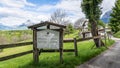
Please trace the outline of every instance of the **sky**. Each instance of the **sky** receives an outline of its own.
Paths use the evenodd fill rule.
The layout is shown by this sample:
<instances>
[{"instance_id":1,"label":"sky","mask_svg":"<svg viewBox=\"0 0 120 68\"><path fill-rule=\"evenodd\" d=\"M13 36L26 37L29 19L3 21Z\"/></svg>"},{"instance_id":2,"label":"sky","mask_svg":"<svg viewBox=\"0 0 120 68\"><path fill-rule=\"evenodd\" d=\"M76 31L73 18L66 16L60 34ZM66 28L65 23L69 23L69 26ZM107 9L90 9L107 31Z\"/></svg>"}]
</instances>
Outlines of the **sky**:
<instances>
[{"instance_id":1,"label":"sky","mask_svg":"<svg viewBox=\"0 0 120 68\"><path fill-rule=\"evenodd\" d=\"M2 24L8 26L21 25L19 24L26 23L26 22L29 23L40 23L40 21L45 21L50 19L51 14L55 12L57 9L61 9L65 11L68 15L68 18L73 24L77 19L85 17L84 13L83 13L80 5L81 5L82 0L0 0L0 24ZM101 7L103 7L102 12L103 14L102 15L106 12L112 9L114 5L115 1L116 0L103 0L102 5L101 3ZM29 22L26 21L30 20L30 22Z\"/></svg>"}]
</instances>

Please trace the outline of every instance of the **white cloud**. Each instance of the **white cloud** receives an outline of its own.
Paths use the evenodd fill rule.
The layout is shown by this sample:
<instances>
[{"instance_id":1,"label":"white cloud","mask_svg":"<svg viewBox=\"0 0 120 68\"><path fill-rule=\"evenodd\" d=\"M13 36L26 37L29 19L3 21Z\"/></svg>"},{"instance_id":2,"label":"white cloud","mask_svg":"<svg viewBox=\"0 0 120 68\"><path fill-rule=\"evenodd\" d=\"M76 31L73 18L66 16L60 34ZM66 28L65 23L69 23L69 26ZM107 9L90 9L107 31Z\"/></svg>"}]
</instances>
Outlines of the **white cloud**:
<instances>
[{"instance_id":1,"label":"white cloud","mask_svg":"<svg viewBox=\"0 0 120 68\"><path fill-rule=\"evenodd\" d=\"M69 14L69 18L73 20L71 21L75 21L76 19L84 17L84 14L82 13L82 9L80 8L81 0L61 0L60 2L55 5L45 5L41 6L36 10L39 11L48 11L53 10L54 13L54 10L58 9L62 9L66 11L66 13L71 14L70 16Z\"/></svg>"},{"instance_id":2,"label":"white cloud","mask_svg":"<svg viewBox=\"0 0 120 68\"><path fill-rule=\"evenodd\" d=\"M17 8L12 8L4 7L0 7L1 11L0 9L0 15L4 17L0 18L0 23L2 23L9 26L15 25L19 24L24 23L27 21L25 20L30 20L36 23L42 20L44 20L44 21L48 19L50 15L46 13L41 13L43 12L37 13L38 12L29 11Z\"/></svg>"},{"instance_id":3,"label":"white cloud","mask_svg":"<svg viewBox=\"0 0 120 68\"><path fill-rule=\"evenodd\" d=\"M17 25L22 23L20 22L24 22L27 21L23 18L21 18L9 16L1 19L0 18L0 22L3 22L3 24L8 25Z\"/></svg>"},{"instance_id":4,"label":"white cloud","mask_svg":"<svg viewBox=\"0 0 120 68\"><path fill-rule=\"evenodd\" d=\"M102 10L103 13L112 9L114 6L116 0L103 0L103 3L102 1L101 7L103 7Z\"/></svg>"},{"instance_id":5,"label":"white cloud","mask_svg":"<svg viewBox=\"0 0 120 68\"><path fill-rule=\"evenodd\" d=\"M32 6L37 6L34 4L30 3L25 0L1 0L0 3L1 5L11 7L17 7L18 8L25 7L25 5Z\"/></svg>"},{"instance_id":6,"label":"white cloud","mask_svg":"<svg viewBox=\"0 0 120 68\"><path fill-rule=\"evenodd\" d=\"M69 18L73 23L79 18L85 17L85 15L83 13L81 7L80 9L81 5L81 1L83 0L63 0L55 6L55 8L60 9L62 9L66 11L66 13L70 14L69 17Z\"/></svg>"},{"instance_id":7,"label":"white cloud","mask_svg":"<svg viewBox=\"0 0 120 68\"><path fill-rule=\"evenodd\" d=\"M0 3L1 6L2 4L2 7L0 7L0 23L2 23L9 26L16 25L23 23L27 22L25 21L27 20L31 20L33 22L37 23L43 20L44 21L49 19L52 11L53 13L55 9L61 9L65 10L69 15L70 13L69 18L72 22L75 22L76 20L85 16L83 13L81 8L80 7L81 1L83 0L62 0L58 3L55 5L50 5L46 4L46 5L37 6L34 4L27 2L27 0L1 0ZM102 9L103 13L109 10L111 10L111 9L114 5L115 0L103 0L102 7L104 8ZM29 8L32 10L27 10L27 6L31 6L34 8ZM34 12L33 9L36 9Z\"/></svg>"},{"instance_id":8,"label":"white cloud","mask_svg":"<svg viewBox=\"0 0 120 68\"><path fill-rule=\"evenodd\" d=\"M55 6L58 8L59 8L71 11L75 11L82 10L80 8L81 0L63 0Z\"/></svg>"}]
</instances>

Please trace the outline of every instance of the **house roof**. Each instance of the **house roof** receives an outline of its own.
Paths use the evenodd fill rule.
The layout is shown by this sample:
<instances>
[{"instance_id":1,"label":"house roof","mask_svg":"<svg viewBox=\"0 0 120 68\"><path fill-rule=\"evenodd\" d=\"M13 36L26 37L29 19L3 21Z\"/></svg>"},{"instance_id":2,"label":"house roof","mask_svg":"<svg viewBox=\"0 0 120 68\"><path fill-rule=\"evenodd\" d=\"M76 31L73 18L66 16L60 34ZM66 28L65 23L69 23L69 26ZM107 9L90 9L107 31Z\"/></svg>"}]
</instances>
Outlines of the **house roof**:
<instances>
[{"instance_id":1,"label":"house roof","mask_svg":"<svg viewBox=\"0 0 120 68\"><path fill-rule=\"evenodd\" d=\"M46 21L44 22L43 22L29 26L27 27L30 28L36 28L44 26L51 25L62 28L66 28L66 26L59 24L51 22Z\"/></svg>"}]
</instances>

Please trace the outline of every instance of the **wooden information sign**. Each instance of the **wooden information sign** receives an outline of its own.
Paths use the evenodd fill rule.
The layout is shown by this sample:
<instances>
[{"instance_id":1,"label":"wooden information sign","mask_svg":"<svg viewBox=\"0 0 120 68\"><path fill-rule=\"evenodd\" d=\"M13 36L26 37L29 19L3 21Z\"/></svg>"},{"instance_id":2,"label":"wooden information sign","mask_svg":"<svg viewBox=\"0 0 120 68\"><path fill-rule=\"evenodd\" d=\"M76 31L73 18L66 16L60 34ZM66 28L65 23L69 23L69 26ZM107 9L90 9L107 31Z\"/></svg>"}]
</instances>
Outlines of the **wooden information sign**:
<instances>
[{"instance_id":1,"label":"wooden information sign","mask_svg":"<svg viewBox=\"0 0 120 68\"><path fill-rule=\"evenodd\" d=\"M33 30L33 58L35 63L38 63L39 59L39 53L43 51L40 51L44 49L50 49L48 50L52 49L59 50L60 54L60 63L63 63L63 56L62 58L63 52L63 29L67 27L66 26L50 22L46 21L44 22L27 27L30 28Z\"/></svg>"},{"instance_id":2,"label":"wooden information sign","mask_svg":"<svg viewBox=\"0 0 120 68\"><path fill-rule=\"evenodd\" d=\"M52 30L48 29L40 31L37 32L37 48L39 49L43 48L44 49L59 49L59 32L57 31Z\"/></svg>"}]
</instances>

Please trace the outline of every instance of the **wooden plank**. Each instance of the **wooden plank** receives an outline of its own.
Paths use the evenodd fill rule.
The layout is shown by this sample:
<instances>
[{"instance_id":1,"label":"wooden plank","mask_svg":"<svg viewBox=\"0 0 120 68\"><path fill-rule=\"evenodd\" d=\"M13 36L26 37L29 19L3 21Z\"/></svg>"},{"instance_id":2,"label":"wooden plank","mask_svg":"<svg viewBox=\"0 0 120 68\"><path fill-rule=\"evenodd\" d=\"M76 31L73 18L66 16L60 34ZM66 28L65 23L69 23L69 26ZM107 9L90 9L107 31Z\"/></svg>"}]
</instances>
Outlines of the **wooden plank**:
<instances>
[{"instance_id":1,"label":"wooden plank","mask_svg":"<svg viewBox=\"0 0 120 68\"><path fill-rule=\"evenodd\" d=\"M63 63L63 29L61 29L59 33L60 33L59 36L60 34L59 39L59 45L60 57L60 63Z\"/></svg>"},{"instance_id":2,"label":"wooden plank","mask_svg":"<svg viewBox=\"0 0 120 68\"><path fill-rule=\"evenodd\" d=\"M33 44L33 42L23 42L21 43L9 44L0 45L0 49L7 48L17 47L20 46L24 46Z\"/></svg>"},{"instance_id":3,"label":"wooden plank","mask_svg":"<svg viewBox=\"0 0 120 68\"><path fill-rule=\"evenodd\" d=\"M29 54L33 52L33 50L29 50L31 51L28 51L16 54L3 57L0 58L0 61L2 61L10 59L17 57L23 56L24 55Z\"/></svg>"},{"instance_id":4,"label":"wooden plank","mask_svg":"<svg viewBox=\"0 0 120 68\"><path fill-rule=\"evenodd\" d=\"M9 44L0 45L0 49L7 48L17 47L22 46L32 45L34 43L32 42L25 42L21 43ZM63 40L64 43L68 43L73 42L75 41L73 39L69 39L67 40Z\"/></svg>"},{"instance_id":5,"label":"wooden plank","mask_svg":"<svg viewBox=\"0 0 120 68\"><path fill-rule=\"evenodd\" d=\"M37 48L37 32L35 28L33 31L33 58L35 63L38 63L39 61L39 50Z\"/></svg>"},{"instance_id":6,"label":"wooden plank","mask_svg":"<svg viewBox=\"0 0 120 68\"><path fill-rule=\"evenodd\" d=\"M31 51L28 51L16 54L3 57L0 58L0 61L2 61L14 58L19 57L24 55L29 54L33 52L33 50L29 50ZM47 53L50 52L48 53L55 52L61 52L58 50L53 49L51 50L42 50L40 51L44 53L47 52ZM63 52L74 52L74 49L64 49Z\"/></svg>"},{"instance_id":7,"label":"wooden plank","mask_svg":"<svg viewBox=\"0 0 120 68\"><path fill-rule=\"evenodd\" d=\"M65 43L75 42L74 41L74 39L67 39L62 41Z\"/></svg>"},{"instance_id":8,"label":"wooden plank","mask_svg":"<svg viewBox=\"0 0 120 68\"><path fill-rule=\"evenodd\" d=\"M51 25L63 28L66 28L66 26L59 24L58 24L51 22L46 21L41 23L40 23L30 26L28 26L28 28L32 28L30 29L41 27L42 26Z\"/></svg>"},{"instance_id":9,"label":"wooden plank","mask_svg":"<svg viewBox=\"0 0 120 68\"><path fill-rule=\"evenodd\" d=\"M74 52L74 49L64 49L63 52Z\"/></svg>"},{"instance_id":10,"label":"wooden plank","mask_svg":"<svg viewBox=\"0 0 120 68\"><path fill-rule=\"evenodd\" d=\"M81 41L89 40L93 38L91 37L87 38L85 38L77 39L78 42Z\"/></svg>"},{"instance_id":11,"label":"wooden plank","mask_svg":"<svg viewBox=\"0 0 120 68\"><path fill-rule=\"evenodd\" d=\"M103 34L102 36L98 36L94 37L82 38L76 40L78 41L83 41L87 40L94 39L102 37L104 37ZM69 43L74 42L74 39L67 39L62 41L65 43Z\"/></svg>"},{"instance_id":12,"label":"wooden plank","mask_svg":"<svg viewBox=\"0 0 120 68\"><path fill-rule=\"evenodd\" d=\"M92 38L94 39L104 37L104 35L100 35L102 36L96 36Z\"/></svg>"},{"instance_id":13,"label":"wooden plank","mask_svg":"<svg viewBox=\"0 0 120 68\"><path fill-rule=\"evenodd\" d=\"M78 52L77 45L77 41L75 37L74 40L74 46L75 52L75 56L78 56Z\"/></svg>"},{"instance_id":14,"label":"wooden plank","mask_svg":"<svg viewBox=\"0 0 120 68\"><path fill-rule=\"evenodd\" d=\"M43 53L46 52L60 52L60 50L56 49L51 49L49 50L40 50L41 54L43 51ZM63 49L63 52L74 52L76 50L72 49Z\"/></svg>"},{"instance_id":15,"label":"wooden plank","mask_svg":"<svg viewBox=\"0 0 120 68\"><path fill-rule=\"evenodd\" d=\"M0 45L0 49L6 48L10 48L14 47L23 46L32 45L34 43L32 42L25 42L21 43L9 44ZM77 41L83 41L93 39L97 38L104 37L104 35L100 36L94 37L85 38L77 39ZM63 40L64 43L67 43L74 42L74 39L66 39L68 40Z\"/></svg>"},{"instance_id":16,"label":"wooden plank","mask_svg":"<svg viewBox=\"0 0 120 68\"><path fill-rule=\"evenodd\" d=\"M104 37L104 35L100 36L98 36L86 38L82 38L76 40L78 41L83 41L93 39Z\"/></svg>"},{"instance_id":17,"label":"wooden plank","mask_svg":"<svg viewBox=\"0 0 120 68\"><path fill-rule=\"evenodd\" d=\"M60 31L60 29L59 29L51 29L49 30ZM37 31L40 31L45 30L47 29L37 29Z\"/></svg>"}]
</instances>

